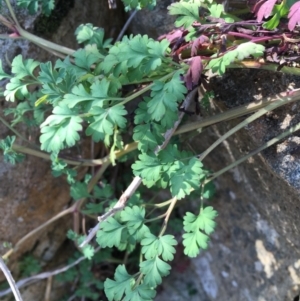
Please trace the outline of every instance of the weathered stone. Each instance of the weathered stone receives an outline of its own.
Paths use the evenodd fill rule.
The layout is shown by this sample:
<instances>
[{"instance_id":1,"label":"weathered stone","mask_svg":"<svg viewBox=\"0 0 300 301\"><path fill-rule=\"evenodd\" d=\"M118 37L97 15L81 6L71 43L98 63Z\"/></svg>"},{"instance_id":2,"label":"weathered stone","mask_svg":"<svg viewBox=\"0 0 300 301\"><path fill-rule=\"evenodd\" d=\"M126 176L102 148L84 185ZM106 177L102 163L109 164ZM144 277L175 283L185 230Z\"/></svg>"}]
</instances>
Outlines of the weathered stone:
<instances>
[{"instance_id":1,"label":"weathered stone","mask_svg":"<svg viewBox=\"0 0 300 301\"><path fill-rule=\"evenodd\" d=\"M2 242L10 242L13 246L24 236L60 212L68 206L70 201L69 188L66 182L60 178L55 178L51 175L50 162L48 161L28 156L23 163L13 166L4 162L1 153L0 160L0 250L2 256L8 250L3 247ZM123 24L123 8L118 1L118 10L109 10L107 0L91 0L87 1L69 1L70 7L60 19L56 18L57 26L54 34L51 28L47 31L48 24L43 32L44 36L57 43L75 49L79 47L76 42L74 34L75 29L81 24L91 23L95 26L104 27L107 37L116 37ZM68 216L54 223L24 242L20 247L17 252L10 256L9 266L14 276L18 276L18 261L23 253L33 254L39 260L43 267L58 260L60 265L62 262L59 258L55 258L61 245L66 238L65 236L67 229L72 227L72 215ZM0 40L1 51L0 56L6 71L10 71L6 61L12 61L17 54L21 54L25 58L33 58L40 61L46 61L55 59L47 52L40 49L24 40ZM41 24L34 20L39 16L28 16L27 12L17 9L17 17L24 28L30 31L33 27L41 29ZM22 291L24 301L31 300L44 300L45 286L44 282L31 289ZM18 125L17 130L25 137L34 142L38 142L38 130L29 130L25 127ZM72 152L72 156L82 155L90 158L90 143L88 139L77 150ZM14 134L1 124L0 129L0 138ZM0 104L2 110L11 105L2 99ZM4 2L1 14L7 16ZM51 300L58 300L58 295L53 295ZM0 33L5 33L5 29L2 25ZM65 4L64 1L58 1L58 5ZM47 19L43 18L43 26ZM18 143L22 145L22 141L18 139ZM1 272L0 280L4 279Z\"/></svg>"}]
</instances>

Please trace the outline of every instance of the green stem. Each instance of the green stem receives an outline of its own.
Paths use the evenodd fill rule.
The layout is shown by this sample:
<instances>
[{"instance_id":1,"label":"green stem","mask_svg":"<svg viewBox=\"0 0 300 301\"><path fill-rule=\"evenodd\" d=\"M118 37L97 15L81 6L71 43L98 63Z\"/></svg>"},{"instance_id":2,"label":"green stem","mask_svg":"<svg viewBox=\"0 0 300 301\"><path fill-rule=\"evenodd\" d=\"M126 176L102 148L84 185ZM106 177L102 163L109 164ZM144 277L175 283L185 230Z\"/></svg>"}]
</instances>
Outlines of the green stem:
<instances>
[{"instance_id":1,"label":"green stem","mask_svg":"<svg viewBox=\"0 0 300 301\"><path fill-rule=\"evenodd\" d=\"M215 173L212 174L210 178L205 181L205 185L206 184L224 173L240 164L245 161L249 158L257 154L267 148L278 142L289 135L296 131L300 130L300 123L298 123L298 124L292 127L283 133L272 139L267 142L255 150L251 152L245 156L241 158L229 165Z\"/></svg>"},{"instance_id":2,"label":"green stem","mask_svg":"<svg viewBox=\"0 0 300 301\"><path fill-rule=\"evenodd\" d=\"M168 209L166 213L166 215L162 228L160 232L159 237L163 236L167 228L167 225L171 214L176 204L178 199L176 198L178 197L173 197L170 204Z\"/></svg>"},{"instance_id":3,"label":"green stem","mask_svg":"<svg viewBox=\"0 0 300 301\"><path fill-rule=\"evenodd\" d=\"M146 219L144 223L147 223L162 219L163 218L166 216L167 212L154 218L148 219Z\"/></svg>"},{"instance_id":4,"label":"green stem","mask_svg":"<svg viewBox=\"0 0 300 301\"><path fill-rule=\"evenodd\" d=\"M214 124L216 124L223 121L226 121L234 119L251 113L260 109L275 101L275 99L264 99L259 102L260 103L255 102L245 105L240 106L235 108L229 109L224 112L208 117L198 121L188 123L181 126L179 128L175 133L175 135L177 135L195 130L202 129Z\"/></svg>"},{"instance_id":5,"label":"green stem","mask_svg":"<svg viewBox=\"0 0 300 301\"><path fill-rule=\"evenodd\" d=\"M118 105L123 105L138 97L151 89L155 83L153 83L147 86L135 93L125 98L121 103L117 104ZM160 77L160 81L164 81L172 77L176 71L173 72L161 78Z\"/></svg>"},{"instance_id":6,"label":"green stem","mask_svg":"<svg viewBox=\"0 0 300 301\"><path fill-rule=\"evenodd\" d=\"M269 71L278 72L279 65L278 64L266 63L260 63L257 61L240 61L242 62L233 63L226 67L228 68L239 69L246 69L244 68L254 69L267 70ZM294 67L282 66L284 67L280 68L280 72L288 74L299 75L300 75L300 68Z\"/></svg>"},{"instance_id":7,"label":"green stem","mask_svg":"<svg viewBox=\"0 0 300 301\"><path fill-rule=\"evenodd\" d=\"M10 0L5 0L6 3L9 11L15 23L15 27L18 32L22 38L24 38L41 47L47 50L53 51L57 51L59 53L72 56L75 51L75 50L65 47L36 36L28 32L21 27L15 14L10 2Z\"/></svg>"},{"instance_id":8,"label":"green stem","mask_svg":"<svg viewBox=\"0 0 300 301\"><path fill-rule=\"evenodd\" d=\"M1 117L0 116L0 121L10 130L18 137L22 140L29 144L34 145L33 143L29 141L24 137L16 130Z\"/></svg>"},{"instance_id":9,"label":"green stem","mask_svg":"<svg viewBox=\"0 0 300 301\"><path fill-rule=\"evenodd\" d=\"M36 36L26 31L20 27L17 28L17 29L19 33L22 37L39 46L41 46L45 49L49 49L52 51L56 51L63 54L72 56L74 54L75 50L65 47Z\"/></svg>"},{"instance_id":10,"label":"green stem","mask_svg":"<svg viewBox=\"0 0 300 301\"><path fill-rule=\"evenodd\" d=\"M15 23L18 28L20 27L20 25L17 18L11 5L10 0L5 0L6 4L11 15Z\"/></svg>"},{"instance_id":11,"label":"green stem","mask_svg":"<svg viewBox=\"0 0 300 301\"><path fill-rule=\"evenodd\" d=\"M290 96L288 95L284 97L282 97L278 99L274 102L261 109L260 110L249 117L230 130L221 137L207 149L200 155L199 160L201 161L214 149L221 143L233 134L253 121L257 119L262 116L268 112L273 110L276 108L286 104L290 103L299 99L300 95L300 91L295 92Z\"/></svg>"},{"instance_id":12,"label":"green stem","mask_svg":"<svg viewBox=\"0 0 300 301\"><path fill-rule=\"evenodd\" d=\"M79 160L71 160L60 157L58 158L64 160L67 164L75 166L98 166L104 164L108 161L109 161L109 157L108 156L102 159ZM26 154L35 156L42 159L51 160L50 155L44 152L37 150L32 149L24 146L21 146L17 144L13 144L12 148L14 151Z\"/></svg>"}]
</instances>

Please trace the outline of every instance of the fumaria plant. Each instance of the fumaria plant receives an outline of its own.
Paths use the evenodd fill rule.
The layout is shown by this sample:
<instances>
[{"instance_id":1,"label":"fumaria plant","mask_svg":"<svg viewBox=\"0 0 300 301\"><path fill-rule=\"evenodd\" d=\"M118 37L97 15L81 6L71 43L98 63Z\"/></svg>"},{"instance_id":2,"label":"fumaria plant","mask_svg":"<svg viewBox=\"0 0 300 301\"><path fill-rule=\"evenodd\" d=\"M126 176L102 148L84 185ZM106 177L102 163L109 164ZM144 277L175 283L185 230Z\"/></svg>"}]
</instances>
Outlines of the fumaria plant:
<instances>
[{"instance_id":1,"label":"fumaria plant","mask_svg":"<svg viewBox=\"0 0 300 301\"><path fill-rule=\"evenodd\" d=\"M194 213L186 212L183 218L182 241L185 256L195 257L208 246L209 235L214 231L217 213L212 206L206 206L204 201L212 195L212 180L226 171L300 128L299 124L286 131L239 160L217 172L211 172L203 166L202 161L214 148L238 130L273 109L299 99L300 91L284 91L270 99L229 110L221 114L208 117L196 122L182 121L195 99L199 99L202 106L207 107L213 91L208 90L207 73L221 76L230 68L253 68L290 73L299 75L300 41L299 29L300 21L300 1L286 0L271 0L249 1L243 9L238 10L211 0L195 0L175 2L169 6L169 14L176 16L175 29L156 40L145 35L127 36L113 44L111 39L105 41L103 30L90 24L83 24L76 29L75 35L82 48L74 50L44 40L22 29L8 0L4 0L12 17L0 16L0 21L10 30L6 35L2 34L1 38L26 39L58 56L56 63L48 62L43 63L17 55L11 63L11 72L5 72L0 63L0 79L7 82L2 94L6 101L15 103L14 107L4 110L4 115L12 116L10 124L1 116L0 121L15 134L1 140L0 146L4 154L4 160L13 164L24 159L25 154L51 160L51 168L55 177L64 175L70 186L70 194L74 201L70 207L28 234L2 257L6 259L29 237L59 218L76 210L89 217L98 216L93 228L85 236L78 225L67 236L74 241L86 258L99 263L99 253L115 248L126 253L125 259L116 268L114 276L101 281L92 281L93 273L84 274L93 286L93 293L79 290L75 296L84 296L97 301L102 287L108 300L139 301L154 300L156 293L156 288L170 272L178 241L172 234L166 234L171 214L176 206L193 192L199 200L199 209ZM183 149L174 136L203 128L216 123L252 113L247 118L219 139L199 156ZM133 179L121 196L117 198L110 185L106 184L104 174L109 167L126 161L130 163ZM67 159L64 150L76 146L88 136L95 143L103 143L108 154L103 158ZM19 6L28 8L31 13L36 13L40 5L43 12L49 16L55 1L17 0ZM145 187L150 190L165 189L170 190L170 200L160 203L143 201ZM28 140L14 128L19 122L40 129L39 146ZM151 7L156 3L148 0L123 0L127 10ZM81 181L77 175L77 166L96 167L96 172L86 175ZM139 262L129 268L126 264L129 254L139 254ZM10 281L16 299L21 300L17 287ZM155 215L155 209L168 207L163 214ZM162 227L152 225L163 218ZM16 139L23 140L23 145L16 144ZM78 258L70 267L80 262ZM5 270L5 264L1 261L1 267Z\"/></svg>"}]
</instances>

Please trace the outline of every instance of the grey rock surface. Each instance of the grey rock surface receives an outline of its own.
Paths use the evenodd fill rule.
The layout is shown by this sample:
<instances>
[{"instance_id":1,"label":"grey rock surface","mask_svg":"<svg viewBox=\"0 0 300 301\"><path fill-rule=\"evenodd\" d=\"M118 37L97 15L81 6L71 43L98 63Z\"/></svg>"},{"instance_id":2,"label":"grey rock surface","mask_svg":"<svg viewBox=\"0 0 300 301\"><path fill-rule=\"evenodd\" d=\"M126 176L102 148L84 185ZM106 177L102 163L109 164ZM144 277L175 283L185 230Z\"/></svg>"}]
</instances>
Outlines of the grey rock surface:
<instances>
[{"instance_id":1,"label":"grey rock surface","mask_svg":"<svg viewBox=\"0 0 300 301\"><path fill-rule=\"evenodd\" d=\"M5 163L1 151L0 160L0 251L3 256L7 251L1 242L8 242L14 245L27 234L60 212L68 206L70 199L68 185L60 179L52 177L49 161L27 156L24 162L15 166ZM54 34L50 23L45 22L45 18L40 19L39 14L31 16L25 11L16 8L17 17L24 29L33 32L43 24L44 28L43 36L59 44L75 49L79 48L75 40L74 31L80 24L91 23L95 26L104 27L108 37L116 37L123 26L123 9L118 1L118 10L109 10L106 0L91 0L83 1L77 0L69 2L66 13L59 18L56 17L56 28ZM72 215L68 216L59 220L25 241L15 253L9 257L9 267L15 277L18 278L19 272L18 262L23 254L30 254L38 258L44 268L51 263L53 268L64 261L57 257L62 251L58 252L66 238L66 231L72 227ZM9 72L9 64L17 54L22 54L23 58L31 58L40 61L54 60L54 57L45 51L40 49L24 40L0 40L0 58L3 63L5 71ZM46 281L42 281L36 285L22 291L23 301L35 301L44 300ZM33 142L38 141L39 133L38 129L31 130L19 125L16 129L25 137ZM88 141L79 146L79 150L88 157L90 154L89 149L90 145ZM4 125L0 124L0 139L12 134ZM3 110L13 104L7 103L4 99L0 99L1 117ZM59 300L59 291L52 288L51 300ZM3 2L1 13L6 17L8 13ZM7 29L1 25L0 29L1 33L6 33ZM57 1L57 5L65 5L67 1ZM5 278L0 272L0 281ZM18 138L17 143L23 144ZM79 154L73 153L74 157Z\"/></svg>"}]
</instances>

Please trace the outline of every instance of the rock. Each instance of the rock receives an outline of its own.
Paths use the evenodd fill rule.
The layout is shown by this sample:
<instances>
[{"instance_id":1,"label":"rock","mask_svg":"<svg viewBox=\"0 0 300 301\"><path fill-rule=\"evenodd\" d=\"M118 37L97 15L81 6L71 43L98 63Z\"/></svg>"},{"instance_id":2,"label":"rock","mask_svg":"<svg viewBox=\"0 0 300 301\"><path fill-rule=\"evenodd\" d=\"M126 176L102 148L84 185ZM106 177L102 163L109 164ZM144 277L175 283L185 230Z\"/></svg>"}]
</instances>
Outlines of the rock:
<instances>
[{"instance_id":1,"label":"rock","mask_svg":"<svg viewBox=\"0 0 300 301\"><path fill-rule=\"evenodd\" d=\"M68 184L60 178L55 178L51 175L50 162L33 157L27 156L24 162L15 166L5 163L1 152L0 159L0 251L3 256L7 250L1 242L8 242L14 245L25 235L56 215L68 206L70 201ZM118 10L109 10L106 0L89 0L84 2L80 1L68 1L69 7L60 15L61 19L57 18L58 14L56 11L56 27L54 33L49 25L52 21L47 25L45 17L41 18L45 29L42 35L57 43L75 49L79 47L76 42L74 34L75 29L82 23L91 23L95 26L104 27L107 33L106 37L116 37L121 29L124 15L122 5L118 2ZM9 259L9 267L16 278L18 277L18 261L23 254L29 253L35 256L44 268L51 262L53 268L53 262L62 262L57 256L61 252L57 252L66 238L66 231L72 227L72 215L68 216L55 222L23 243L17 251ZM9 71L6 61L11 61L17 54L21 54L25 58L33 58L40 61L47 61L55 57L24 40L0 40L1 51L0 56L5 70ZM17 16L24 28L30 31L34 28L41 33L41 27L37 21L38 15L28 16L27 12L17 9ZM34 290L22 291L24 301L31 300L44 300L45 284L38 284ZM37 130L29 131L26 127L18 126L17 130L25 137L30 138L32 142L38 141L39 134ZM80 146L78 150L72 153L73 156L82 155L88 158L90 154L90 143L89 139ZM0 138L13 134L1 123L0 128ZM2 111L12 104L6 102L2 99L0 103ZM1 12L5 17L7 13L3 2ZM51 300L58 300L60 295L53 295ZM58 6L66 3L66 1L58 1ZM0 27L1 33L5 33L6 28ZM4 280L3 273L0 280ZM22 141L18 139L18 145Z\"/></svg>"},{"instance_id":2,"label":"rock","mask_svg":"<svg viewBox=\"0 0 300 301\"><path fill-rule=\"evenodd\" d=\"M143 10L139 11L133 19L130 25L130 31L134 34L146 34L153 38L157 38L161 35L171 31L174 27L175 18L170 16L166 17L168 12L167 7L175 1L169 0L164 0L162 1L157 1L157 6L152 10Z\"/></svg>"}]
</instances>

